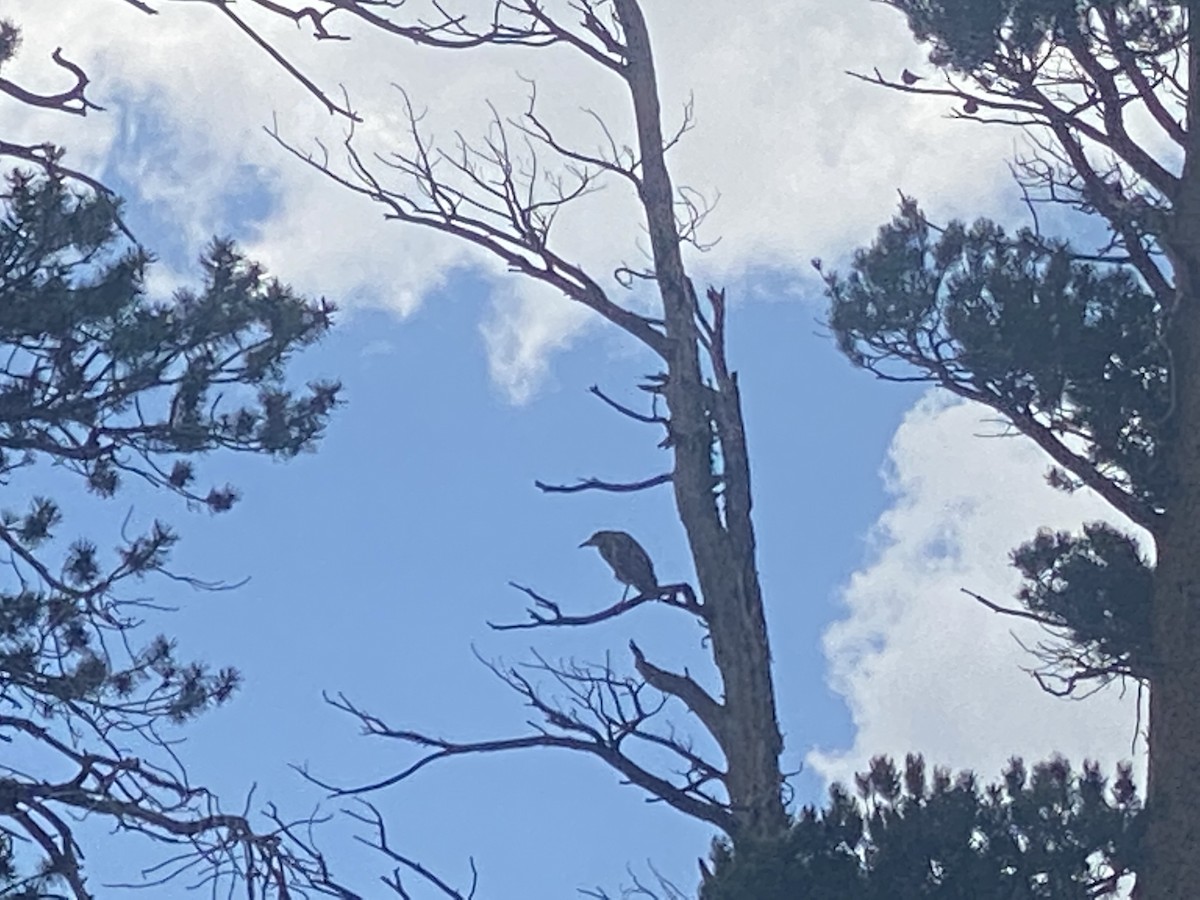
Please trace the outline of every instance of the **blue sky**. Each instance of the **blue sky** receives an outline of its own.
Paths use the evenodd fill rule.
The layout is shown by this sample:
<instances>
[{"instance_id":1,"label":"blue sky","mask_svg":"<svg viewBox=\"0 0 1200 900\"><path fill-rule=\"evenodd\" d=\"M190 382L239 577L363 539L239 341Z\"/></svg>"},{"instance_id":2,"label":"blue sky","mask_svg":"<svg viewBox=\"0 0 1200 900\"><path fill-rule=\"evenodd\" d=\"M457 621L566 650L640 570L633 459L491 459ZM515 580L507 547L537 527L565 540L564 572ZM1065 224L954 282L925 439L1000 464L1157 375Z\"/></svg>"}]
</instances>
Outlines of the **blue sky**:
<instances>
[{"instance_id":1,"label":"blue sky","mask_svg":"<svg viewBox=\"0 0 1200 900\"><path fill-rule=\"evenodd\" d=\"M195 515L136 490L108 504L79 498L68 528L99 540L117 529L131 501L142 521L161 514L183 533L176 567L205 578L251 581L236 591L205 595L163 583L161 597L181 607L160 622L188 655L241 668L247 683L235 702L186 728L189 772L237 808L248 789L298 815L322 798L287 767L306 762L317 775L348 784L376 779L409 759L401 748L357 736L355 723L321 703L321 691L341 692L392 723L464 740L521 734L527 711L471 654L520 662L534 645L547 656L627 662L624 649L632 636L657 664L708 672L695 625L657 609L582 631L492 633L484 622L524 616L517 580L581 612L612 602L620 589L594 552L576 546L597 528L627 529L645 545L663 578L690 578L688 556L666 487L640 495L541 496L532 483L594 476L626 481L658 473L669 464L654 431L621 418L586 393L592 383L633 404L650 362L617 330L575 316L560 298L525 295L490 264L383 221L364 201L338 195L264 139L260 127L277 111L297 138L331 127L305 98L204 11L182 4L149 21L114 1L75 4L52 15L37 0L5 0L28 38L19 73L47 79L47 49L64 43L91 72L106 112L78 122L0 109L2 133L53 135L128 196L133 228L162 258L162 287L188 280L201 243L215 231L238 237L284 281L345 307L329 340L296 360L295 377L341 377L347 397L318 452L287 463L213 456L203 473L243 488L243 502L228 516ZM791 4L765 9L778 27L711 16L655 31L666 99L696 90L700 125L673 157L690 182L723 195L712 226L723 242L692 262L694 278L724 285L731 300L730 357L741 376L753 470L757 532L783 729L798 803L819 801L830 777L847 777L874 753L926 749L932 761L994 773L1011 753L1093 755L1109 763L1127 756L1133 708L1113 696L1071 706L1048 701L1016 668L1023 660L1006 627L960 597L961 585L1003 598L1013 587L1005 554L1042 523L1068 527L1105 513L1095 499L1053 495L1039 483L1045 460L1023 441L983 440L985 412L922 401L919 388L879 384L844 361L819 326L824 300L807 260L820 254L836 264L892 212L898 187L919 195L934 215L1018 214L1004 165L1012 136L989 137L934 110L854 88L842 70L921 62L901 26L864 1L790 41L779 36L802 19ZM711 832L639 794L594 760L548 751L449 761L378 797L398 846L462 885L473 855L485 897L563 898L582 886L614 889L649 860L688 890ZM477 114L472 98L513 98L512 60L452 69L423 54L393 65L390 47L364 41L320 55L306 42L280 33L327 84L348 77L382 122L395 95L369 91L399 76L422 87L439 124ZM631 253L621 206L602 207L564 236L602 262ZM121 878L153 858L139 842L96 833L89 857L94 885ZM386 866L348 841L349 822L326 828L333 859L359 869L363 888ZM802 39L811 52L802 68L783 49ZM553 107L559 113L581 102L569 90ZM153 896L187 896L179 883Z\"/></svg>"}]
</instances>

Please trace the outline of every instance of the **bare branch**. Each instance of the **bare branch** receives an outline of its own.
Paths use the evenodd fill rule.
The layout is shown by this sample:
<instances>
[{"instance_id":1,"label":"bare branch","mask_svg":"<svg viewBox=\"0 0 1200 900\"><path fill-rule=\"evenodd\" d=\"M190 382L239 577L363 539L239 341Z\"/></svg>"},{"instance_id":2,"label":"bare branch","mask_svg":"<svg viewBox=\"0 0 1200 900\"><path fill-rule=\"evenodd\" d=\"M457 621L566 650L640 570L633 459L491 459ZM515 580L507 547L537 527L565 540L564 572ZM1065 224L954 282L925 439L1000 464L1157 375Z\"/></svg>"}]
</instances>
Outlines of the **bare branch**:
<instances>
[{"instance_id":1,"label":"bare branch","mask_svg":"<svg viewBox=\"0 0 1200 900\"><path fill-rule=\"evenodd\" d=\"M231 4L226 2L214 3L238 29L250 38L252 42L265 52L294 79L323 104L329 113L343 116L352 121L358 122L362 120L355 111L346 106L337 105L331 97L306 76L279 51L234 12ZM334 36L325 34L318 37L331 38ZM304 15L304 10L296 16ZM277 12L282 8L276 7Z\"/></svg>"},{"instance_id":2,"label":"bare branch","mask_svg":"<svg viewBox=\"0 0 1200 900\"><path fill-rule=\"evenodd\" d=\"M644 900L688 900L691 894L682 890L659 872L648 859L646 864L655 880L656 887L652 887L642 881L629 865L625 868L631 883L619 887L619 900L633 900L637 898ZM581 889L579 893L594 900L615 900L612 896L602 889ZM704 871L704 861L700 859L701 870Z\"/></svg>"},{"instance_id":3,"label":"bare branch","mask_svg":"<svg viewBox=\"0 0 1200 900\"><path fill-rule=\"evenodd\" d=\"M1049 627L1061 627L1063 623L1051 617L1027 611L1002 606L966 588L959 588L961 592L971 597L992 611L1004 615L1025 619Z\"/></svg>"},{"instance_id":4,"label":"bare branch","mask_svg":"<svg viewBox=\"0 0 1200 900\"><path fill-rule=\"evenodd\" d=\"M398 741L423 750L417 760L386 778L352 787L338 787L319 779L302 767L293 767L308 780L330 792L330 796L351 796L381 790L405 781L430 764L454 757L536 748L559 748L596 756L621 774L627 781L685 813L727 831L736 827L728 809L703 793L700 786L719 770L704 763L705 774L695 783L686 779L680 786L649 771L622 752L622 744L637 735L688 760L689 768L699 758L676 740L644 731L646 725L662 708L661 702L647 708L640 697L644 686L617 677L606 667L593 671L577 667L567 670L551 667L538 657L539 665L531 667L552 675L569 693L575 711L567 711L543 699L530 681L517 670L488 666L544 718L545 725L535 725L535 733L519 737L483 741L455 742L413 730L395 729L376 716L362 710L340 693L336 699L326 696L327 703L359 720L364 734Z\"/></svg>"},{"instance_id":5,"label":"bare branch","mask_svg":"<svg viewBox=\"0 0 1200 900\"><path fill-rule=\"evenodd\" d=\"M17 732L34 740L41 754L52 752L60 769L74 767L75 775L60 781L14 777L15 772L0 778L0 814L12 820L27 835L35 841L70 885L73 898L88 900L93 896L85 887L77 845L70 825L53 811L56 806L70 811L77 817L100 815L109 816L126 830L144 833L160 843L171 843L185 848L174 858L182 865L152 883L161 884L185 869L195 869L204 881L242 880L249 885L273 886L286 898L287 884L300 873L291 854L281 848L277 833L256 831L246 816L221 813L215 799L206 790L188 785L185 779L150 766L149 762L130 756L100 754L76 750L30 719L0 715L0 733Z\"/></svg>"},{"instance_id":6,"label":"bare branch","mask_svg":"<svg viewBox=\"0 0 1200 900\"><path fill-rule=\"evenodd\" d=\"M588 392L593 394L613 409L636 421L648 424L659 424L664 426L668 425L668 420L656 413L646 414L637 413L628 407L616 401L603 392L597 385L592 385ZM664 381L659 381L657 385L660 390ZM650 378L656 378L660 376L646 376Z\"/></svg>"},{"instance_id":7,"label":"bare branch","mask_svg":"<svg viewBox=\"0 0 1200 900\"><path fill-rule=\"evenodd\" d=\"M356 834L356 840L379 851L389 859L415 874L451 900L470 900L475 896L478 885L478 873L473 859L470 860L471 886L465 894L455 889L423 865L393 848L389 843L385 821L376 806L360 798L356 798L368 811L367 815L353 810L346 810L348 816L371 827L375 835L369 839ZM397 868L390 878L383 878L383 882L403 897L409 896L403 887Z\"/></svg>"},{"instance_id":8,"label":"bare branch","mask_svg":"<svg viewBox=\"0 0 1200 900\"><path fill-rule=\"evenodd\" d=\"M77 65L64 58L61 47L55 49L51 57L55 64L69 72L75 79L75 84L63 92L45 95L34 93L7 79L0 77L0 93L8 95L19 102L29 106L60 111L83 116L90 110L102 111L103 108L91 102L86 96L85 92L90 81L85 72Z\"/></svg>"},{"instance_id":9,"label":"bare branch","mask_svg":"<svg viewBox=\"0 0 1200 900\"><path fill-rule=\"evenodd\" d=\"M410 187L389 187L373 174L355 147L352 123L342 144L350 174L341 174L332 168L324 151L319 158L302 152L282 138L276 127L266 132L292 155L340 185L385 207L387 218L429 228L467 242L502 260L513 272L519 272L556 289L572 300L586 305L662 356L666 351L665 338L648 320L612 301L601 286L582 269L557 254L546 243L556 212L591 189L595 174L586 170L573 171L574 186L552 185L548 196L534 196L536 168L521 165L510 150L504 123L494 114L492 131L482 150L473 148L460 137L457 156L429 147L418 129L420 119L404 90L400 89L413 150L376 158L409 181ZM438 162L448 165L465 180L461 186L446 182L435 169Z\"/></svg>"},{"instance_id":10,"label":"bare branch","mask_svg":"<svg viewBox=\"0 0 1200 900\"><path fill-rule=\"evenodd\" d=\"M555 485L539 481L534 482L535 486L540 490L546 493L576 493L589 490L597 490L609 492L623 493L636 492L671 482L672 477L671 473L664 473L638 482L624 483L607 482L595 478L581 479L574 485Z\"/></svg>"},{"instance_id":11,"label":"bare branch","mask_svg":"<svg viewBox=\"0 0 1200 900\"><path fill-rule=\"evenodd\" d=\"M695 714L723 747L727 741L727 717L723 706L710 695L686 673L679 675L659 668L648 662L636 642L630 641L629 647L634 657L636 671L653 687L682 701L687 708Z\"/></svg>"},{"instance_id":12,"label":"bare branch","mask_svg":"<svg viewBox=\"0 0 1200 900\"><path fill-rule=\"evenodd\" d=\"M498 631L531 629L552 626L580 626L593 624L614 618L648 602L657 602L685 611L702 619L705 612L696 599L693 589L686 583L660 586L661 593L657 595L642 594L619 602L595 613L576 616L567 616L562 613L559 605L525 586L510 582L511 586L523 592L534 601L535 607L526 611L532 621L523 623L503 624L486 623L493 629Z\"/></svg>"},{"instance_id":13,"label":"bare branch","mask_svg":"<svg viewBox=\"0 0 1200 900\"><path fill-rule=\"evenodd\" d=\"M961 591L990 610L999 614L1036 623L1054 638L1053 643L1041 641L1030 647L1014 634L1013 638L1020 647L1042 663L1039 668L1024 668L1025 672L1033 677L1044 691L1056 697L1084 699L1093 695L1113 681L1129 677L1141 682L1145 680L1146 673L1136 671L1132 664L1124 659L1113 661L1110 657L1097 653L1093 646L1083 644L1072 634L1069 624L1057 617L1003 606L963 587Z\"/></svg>"}]
</instances>

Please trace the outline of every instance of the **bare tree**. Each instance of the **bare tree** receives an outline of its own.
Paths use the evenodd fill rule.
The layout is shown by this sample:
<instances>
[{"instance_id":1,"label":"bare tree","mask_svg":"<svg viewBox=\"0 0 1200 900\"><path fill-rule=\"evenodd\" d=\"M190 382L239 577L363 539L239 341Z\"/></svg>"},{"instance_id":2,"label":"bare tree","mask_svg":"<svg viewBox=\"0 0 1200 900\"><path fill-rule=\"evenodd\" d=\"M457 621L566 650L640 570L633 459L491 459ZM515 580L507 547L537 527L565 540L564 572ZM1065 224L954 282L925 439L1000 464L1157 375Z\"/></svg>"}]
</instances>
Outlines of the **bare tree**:
<instances>
[{"instance_id":1,"label":"bare tree","mask_svg":"<svg viewBox=\"0 0 1200 900\"><path fill-rule=\"evenodd\" d=\"M725 293L709 287L701 301L685 268L682 247L693 242L706 208L673 186L664 155L690 126L690 109L677 133L664 137L650 37L637 0L575 4L579 22L570 26L535 2L497 4L490 27L474 33L464 19L403 34L418 42L462 50L487 43L573 47L625 83L636 117L635 151L624 155L611 135L609 155L587 153L563 143L538 115L534 98L521 118L507 121L496 112L488 139L480 148L463 141L451 151L431 146L421 133L418 114L404 95L412 149L381 159L367 159L357 148L352 125L343 146L344 167L327 152L306 153L273 131L282 146L338 184L384 207L389 219L436 230L474 245L504 261L511 270L556 288L611 322L651 351L663 367L641 385L650 398L649 411L631 410L594 387L594 394L623 415L659 429L673 460L668 472L631 485L594 480L571 486L540 485L543 490L640 490L670 483L692 553L699 589L686 584L662 586L657 597L644 594L599 612L567 616L557 602L522 587L534 604L524 628L572 627L618 617L647 602L663 604L704 625L724 696L713 697L689 674L660 669L635 643L630 645L634 674L622 675L613 667L554 664L539 656L530 669L497 666L494 670L542 716L542 724L529 735L459 744L395 727L341 696L332 702L358 719L369 733L423 749L419 761L379 782L350 789L326 785L336 793L360 793L403 781L431 762L454 756L531 747L559 747L597 756L651 795L741 841L777 837L787 826L770 654L756 565L748 458L736 373L730 370L725 351ZM661 301L661 316L644 316L617 301L599 278L556 252L551 233L557 214L605 177L619 179L637 194L648 227L653 266L624 276L654 283ZM720 759L701 756L689 739L657 724L669 700L695 715L720 750ZM558 158L566 173L542 180L539 157L519 154L520 147ZM541 695L530 672L550 677L570 700L562 704ZM666 752L676 760L676 772L643 762L646 751ZM345 11L367 17L372 5L351 3Z\"/></svg>"},{"instance_id":2,"label":"bare tree","mask_svg":"<svg viewBox=\"0 0 1200 900\"><path fill-rule=\"evenodd\" d=\"M413 149L379 159L359 151L350 104L330 99L226 3L212 4L349 123L340 159L323 149L310 154L271 129L280 144L329 179L383 207L388 218L460 239L503 261L512 271L556 289L623 330L653 354L661 368L644 381L648 410L633 410L593 387L608 407L658 430L671 459L666 471L631 484L593 480L575 485L540 485L544 491L632 491L670 484L691 551L698 583L669 585L597 612L567 615L556 601L522 587L533 604L526 628L572 627L622 616L645 603L659 603L703 624L723 695L715 697L687 672L667 671L631 642L632 672L622 675L616 665L587 666L536 659L529 668L495 666L495 671L541 715L540 725L520 736L459 743L395 727L341 695L330 701L359 721L368 733L419 749L420 759L380 782L351 788L326 784L337 795L361 794L405 780L433 762L456 756L532 747L558 747L598 757L650 795L742 842L772 839L787 829L771 658L756 563L749 464L737 377L725 356L726 297L714 287L698 294L684 264L684 245L698 245L697 229L707 209L694 193L674 187L664 154L690 127L690 107L679 130L665 137L649 34L638 0L581 0L553 13L536 0L500 1L482 25L439 8L436 22L397 23L398 4L368 0L316 3L297 10L269 0L252 0L252 5L310 26L318 40L336 40L337 20L349 18L425 46L461 51L485 45L572 48L626 87L637 127L630 151L604 128L611 152L601 156L567 145L538 114L534 95L523 115L512 121L495 114L488 138L478 147L463 141L451 151L428 144L407 93L403 97ZM661 315L643 315L614 297L602 278L557 253L552 231L557 215L604 179L615 180L636 194L649 235L652 266L616 272L618 284L653 283L661 303ZM674 703L693 714L721 753L710 759L662 719L664 710ZM534 675L548 676L569 699L559 703L538 691ZM543 179L546 157L557 160L559 171ZM665 768L648 761L665 753L676 763Z\"/></svg>"}]
</instances>

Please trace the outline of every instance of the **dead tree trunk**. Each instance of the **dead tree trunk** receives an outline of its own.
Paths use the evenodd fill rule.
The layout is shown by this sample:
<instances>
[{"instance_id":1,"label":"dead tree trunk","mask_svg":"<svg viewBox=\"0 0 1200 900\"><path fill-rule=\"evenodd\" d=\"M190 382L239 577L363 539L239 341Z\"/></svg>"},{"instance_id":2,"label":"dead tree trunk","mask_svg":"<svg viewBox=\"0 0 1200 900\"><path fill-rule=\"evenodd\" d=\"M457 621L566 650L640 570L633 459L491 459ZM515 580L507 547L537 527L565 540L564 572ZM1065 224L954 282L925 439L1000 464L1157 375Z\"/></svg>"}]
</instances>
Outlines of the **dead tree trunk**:
<instances>
[{"instance_id":1,"label":"dead tree trunk","mask_svg":"<svg viewBox=\"0 0 1200 900\"><path fill-rule=\"evenodd\" d=\"M669 436L675 455L673 484L678 512L688 537L711 636L713 657L724 683L725 697L705 722L726 757L726 789L739 834L763 837L779 833L786 825L779 760L783 745L777 722L769 645L756 564L749 467L736 375L726 369L722 340L710 342L711 387L704 380L698 298L684 270L673 206L674 193L663 155L663 139L653 57L645 22L636 0L616 1L627 45L626 75L635 109L638 142L643 164L642 199L648 222L668 345L666 397L670 411ZM714 490L713 445L722 464L719 499ZM724 296L710 291L716 322L724 316ZM672 694L665 683L656 684L646 666L639 666L640 673L659 689Z\"/></svg>"}]
</instances>

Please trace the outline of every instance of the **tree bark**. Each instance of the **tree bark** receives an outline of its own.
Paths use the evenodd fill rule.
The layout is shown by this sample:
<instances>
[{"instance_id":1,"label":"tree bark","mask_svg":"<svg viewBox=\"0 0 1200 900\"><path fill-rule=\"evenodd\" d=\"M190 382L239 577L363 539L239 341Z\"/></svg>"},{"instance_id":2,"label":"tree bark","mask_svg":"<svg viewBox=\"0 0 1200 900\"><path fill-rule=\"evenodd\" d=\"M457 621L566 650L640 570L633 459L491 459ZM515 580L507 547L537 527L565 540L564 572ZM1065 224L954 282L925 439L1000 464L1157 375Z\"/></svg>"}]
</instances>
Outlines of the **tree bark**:
<instances>
[{"instance_id":1,"label":"tree bark","mask_svg":"<svg viewBox=\"0 0 1200 900\"><path fill-rule=\"evenodd\" d=\"M1200 889L1200 808L1194 800L1200 768L1200 491L1200 302L1200 135L1195 126L1200 120L1200 91L1195 90L1200 72L1200 17L1192 16L1188 24L1188 133L1180 195L1175 200L1169 229L1164 241L1174 268L1176 299L1168 330L1174 405L1163 457L1173 489L1157 534L1153 611L1155 666L1150 688L1149 715L1146 860L1139 870L1139 900L1182 900L1195 897Z\"/></svg>"},{"instance_id":2,"label":"tree bark","mask_svg":"<svg viewBox=\"0 0 1200 900\"><path fill-rule=\"evenodd\" d=\"M755 540L750 514L749 471L736 377L725 371L721 356L714 358L714 386L706 385L701 364L697 297L684 269L674 214L673 189L665 162L655 70L646 23L636 0L615 0L626 41L626 77L632 93L642 165L642 198L647 217L669 348L666 398L670 412L670 437L675 456L673 483L677 508L688 537L709 626L714 658L725 687L718 728L712 729L726 759L726 788L735 826L733 841L768 839L783 833L788 821L781 794L782 782L779 761L783 743L778 727L768 638L755 560ZM723 489L721 506L712 488L714 443L720 447Z\"/></svg>"}]
</instances>

